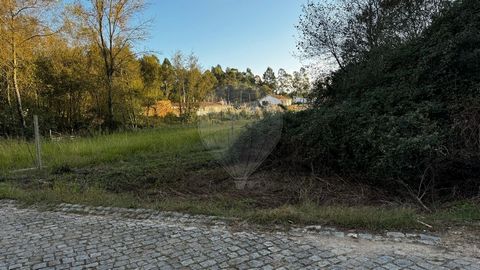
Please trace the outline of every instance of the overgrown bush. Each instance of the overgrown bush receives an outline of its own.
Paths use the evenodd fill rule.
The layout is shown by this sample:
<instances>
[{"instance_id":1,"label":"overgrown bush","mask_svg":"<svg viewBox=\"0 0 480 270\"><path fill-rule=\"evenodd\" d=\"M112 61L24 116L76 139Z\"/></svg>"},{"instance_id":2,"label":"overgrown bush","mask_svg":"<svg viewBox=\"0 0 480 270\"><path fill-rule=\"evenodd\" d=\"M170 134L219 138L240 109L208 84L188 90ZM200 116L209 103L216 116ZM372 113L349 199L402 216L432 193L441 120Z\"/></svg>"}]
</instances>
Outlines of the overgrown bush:
<instances>
[{"instance_id":1,"label":"overgrown bush","mask_svg":"<svg viewBox=\"0 0 480 270\"><path fill-rule=\"evenodd\" d=\"M316 91L316 104L313 109L299 113L287 115L283 138L274 154L281 160L308 168L317 173L336 174L353 177L388 188L393 191L405 190L423 201L427 195L461 195L472 196L479 195L480 179L480 66L480 1L476 0L456 1L452 7L435 20L420 38L393 48L382 48L368 53L361 61L336 72L324 83L318 84Z\"/></svg>"}]
</instances>

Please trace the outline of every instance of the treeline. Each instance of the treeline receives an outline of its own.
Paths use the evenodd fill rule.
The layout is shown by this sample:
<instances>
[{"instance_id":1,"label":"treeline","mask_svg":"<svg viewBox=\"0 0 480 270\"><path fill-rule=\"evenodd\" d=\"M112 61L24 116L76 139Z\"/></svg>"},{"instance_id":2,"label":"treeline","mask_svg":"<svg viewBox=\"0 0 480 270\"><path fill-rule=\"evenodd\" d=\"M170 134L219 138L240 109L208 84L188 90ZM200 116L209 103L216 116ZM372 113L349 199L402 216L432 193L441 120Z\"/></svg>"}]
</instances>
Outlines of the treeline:
<instances>
[{"instance_id":1,"label":"treeline","mask_svg":"<svg viewBox=\"0 0 480 270\"><path fill-rule=\"evenodd\" d=\"M326 78L317 82L315 90L316 102L315 108L301 113L288 115L284 135L275 155L287 164L295 164L317 174L340 175L345 179L365 182L390 191L395 195L402 194L412 198L427 209L438 199L479 196L480 192L480 143L479 139L480 91L479 63L480 35L480 4L479 0L439 1L405 1L355 0L356 8L352 9L338 2L335 7L325 8L323 4L307 4L299 27L304 33L302 47L308 53L316 52L337 63L337 69ZM328 18L331 8L344 15L341 22L332 25ZM327 37L335 37L335 43Z\"/></svg>"},{"instance_id":2,"label":"treeline","mask_svg":"<svg viewBox=\"0 0 480 270\"><path fill-rule=\"evenodd\" d=\"M218 65L202 72L198 64L198 59L193 55L185 57L180 53L176 53L171 59L165 58L161 63L155 55L145 55L139 59L140 67L140 75L147 93L144 97L143 107L154 106L158 100L169 100L179 105L180 116L187 119L192 117L198 108L199 102L203 101L214 102L222 102L228 104L238 104L252 102L268 94L278 94L307 97L310 93L311 86L307 72L304 67L290 75L283 69L279 69L278 76L269 66L262 76L256 75L248 68L243 72L235 68L228 68L224 69Z\"/></svg>"},{"instance_id":3,"label":"treeline","mask_svg":"<svg viewBox=\"0 0 480 270\"><path fill-rule=\"evenodd\" d=\"M50 130L57 132L91 130L109 130L145 126L145 111L159 100L168 100L179 105L181 121L192 118L200 101L223 101L231 103L252 101L267 93L282 92L291 94L306 95L309 89L308 77L304 69L291 75L280 69L278 78L270 67L262 77L256 76L248 69L244 72L231 68L223 69L219 66L206 70L200 66L196 56L177 53L169 59L159 60L155 55L137 52L133 48L138 42L148 37L149 21L143 20L142 11L145 4L140 0L98 0L78 1L68 4L64 1L44 0L0 0L0 38L2 45L0 52L0 136L15 136L30 135L33 114L39 115L43 132Z\"/></svg>"},{"instance_id":4,"label":"treeline","mask_svg":"<svg viewBox=\"0 0 480 270\"><path fill-rule=\"evenodd\" d=\"M214 94L215 98L223 100L229 103L241 103L255 100L266 94L277 94L293 96L306 97L310 94L311 86L307 71L303 68L290 74L283 69L279 69L277 76L271 67L267 68L261 77L252 73L251 69L247 68L246 72L240 72L236 69L232 68L227 68L224 72L219 64L215 67L212 67L211 71L217 79L218 84Z\"/></svg>"}]
</instances>

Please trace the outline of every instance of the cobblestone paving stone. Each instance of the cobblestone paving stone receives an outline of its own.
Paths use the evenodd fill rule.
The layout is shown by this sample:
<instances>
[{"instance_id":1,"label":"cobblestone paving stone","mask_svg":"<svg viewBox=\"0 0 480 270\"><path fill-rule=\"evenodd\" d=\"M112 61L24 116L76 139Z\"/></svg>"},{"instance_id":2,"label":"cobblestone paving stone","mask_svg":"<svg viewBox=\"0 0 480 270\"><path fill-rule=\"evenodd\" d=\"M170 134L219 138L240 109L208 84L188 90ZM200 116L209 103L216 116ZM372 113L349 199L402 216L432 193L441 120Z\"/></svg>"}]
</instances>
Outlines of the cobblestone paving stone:
<instances>
[{"instance_id":1,"label":"cobblestone paving stone","mask_svg":"<svg viewBox=\"0 0 480 270\"><path fill-rule=\"evenodd\" d=\"M445 249L439 246L387 241L372 241L364 239L343 238L311 233L267 232L255 229L242 231L233 230L227 223L205 217L190 217L186 215L161 213L154 215L146 210L133 210L137 215L136 219L114 214L111 208L95 209L101 214L76 214L61 208L54 211L43 211L33 208L20 208L13 203L0 201L0 270L7 269L441 269L480 269L480 259L477 252L462 253ZM67 208L82 207L62 205Z\"/></svg>"}]
</instances>

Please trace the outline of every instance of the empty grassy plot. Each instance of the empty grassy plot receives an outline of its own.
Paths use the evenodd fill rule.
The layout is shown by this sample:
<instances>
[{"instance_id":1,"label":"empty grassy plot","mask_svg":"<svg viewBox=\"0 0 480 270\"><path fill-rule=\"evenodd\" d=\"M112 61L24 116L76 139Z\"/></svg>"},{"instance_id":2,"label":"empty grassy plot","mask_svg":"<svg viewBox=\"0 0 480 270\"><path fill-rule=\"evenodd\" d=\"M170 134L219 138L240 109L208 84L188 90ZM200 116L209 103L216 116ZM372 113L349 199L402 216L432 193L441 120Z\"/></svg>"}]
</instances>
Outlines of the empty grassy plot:
<instances>
[{"instance_id":1,"label":"empty grassy plot","mask_svg":"<svg viewBox=\"0 0 480 270\"><path fill-rule=\"evenodd\" d=\"M173 153L177 154L192 151L201 151L203 148L199 138L196 126L173 126L152 130L147 130L135 132L126 132L100 136L59 141L51 141L47 140L42 143L42 157L45 165L51 167L66 165L77 167L87 165L120 160L129 156L141 153L155 153L164 154ZM30 142L15 140L0 140L0 170L4 172L11 170L33 167L35 163L34 154L34 145Z\"/></svg>"}]
</instances>

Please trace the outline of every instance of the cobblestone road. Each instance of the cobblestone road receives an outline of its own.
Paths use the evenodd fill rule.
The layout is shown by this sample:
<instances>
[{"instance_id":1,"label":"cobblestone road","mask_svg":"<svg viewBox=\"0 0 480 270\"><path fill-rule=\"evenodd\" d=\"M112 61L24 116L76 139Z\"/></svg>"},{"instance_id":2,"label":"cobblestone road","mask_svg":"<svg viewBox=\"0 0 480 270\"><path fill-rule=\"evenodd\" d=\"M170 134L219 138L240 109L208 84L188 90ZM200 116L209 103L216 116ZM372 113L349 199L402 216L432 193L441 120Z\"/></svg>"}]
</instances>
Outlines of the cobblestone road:
<instances>
[{"instance_id":1,"label":"cobblestone road","mask_svg":"<svg viewBox=\"0 0 480 270\"><path fill-rule=\"evenodd\" d=\"M312 233L268 232L253 229L249 230L235 230L224 222L204 217L191 217L179 214L153 213L143 210L135 210L124 213L117 213L117 209L103 208L92 209L79 206L64 206L52 211L40 211L33 208L21 209L11 202L0 202L0 269L480 269L480 261L475 250L468 250L464 252L450 251L438 246L408 243L370 240L328 236Z\"/></svg>"}]
</instances>

